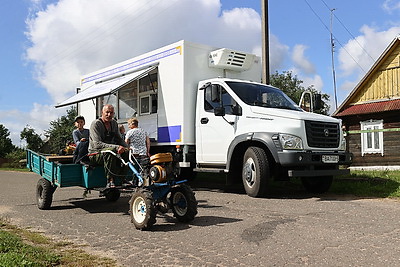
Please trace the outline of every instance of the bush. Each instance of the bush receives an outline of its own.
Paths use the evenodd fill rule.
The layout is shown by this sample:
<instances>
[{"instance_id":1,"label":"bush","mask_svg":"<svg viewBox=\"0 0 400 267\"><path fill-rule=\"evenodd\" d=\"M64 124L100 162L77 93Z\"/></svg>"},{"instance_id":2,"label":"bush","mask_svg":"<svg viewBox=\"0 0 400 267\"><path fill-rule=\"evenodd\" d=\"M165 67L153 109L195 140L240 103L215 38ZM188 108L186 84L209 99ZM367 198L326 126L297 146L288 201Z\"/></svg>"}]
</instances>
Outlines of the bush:
<instances>
[{"instance_id":1,"label":"bush","mask_svg":"<svg viewBox=\"0 0 400 267\"><path fill-rule=\"evenodd\" d=\"M6 157L10 161L7 163L5 163L1 166L3 167L16 168L20 168L21 166L21 160L25 160L26 158L26 150L18 148L13 151L7 154Z\"/></svg>"}]
</instances>

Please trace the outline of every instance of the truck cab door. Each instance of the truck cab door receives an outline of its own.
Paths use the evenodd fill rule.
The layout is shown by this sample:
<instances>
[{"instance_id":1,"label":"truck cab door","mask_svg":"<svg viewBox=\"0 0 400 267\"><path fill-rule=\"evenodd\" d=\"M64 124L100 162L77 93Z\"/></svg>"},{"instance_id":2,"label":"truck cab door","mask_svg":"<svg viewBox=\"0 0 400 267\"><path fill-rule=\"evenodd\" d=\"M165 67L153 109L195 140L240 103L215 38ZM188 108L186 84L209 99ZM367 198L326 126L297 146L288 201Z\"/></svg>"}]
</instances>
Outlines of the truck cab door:
<instances>
[{"instance_id":1,"label":"truck cab door","mask_svg":"<svg viewBox=\"0 0 400 267\"><path fill-rule=\"evenodd\" d=\"M238 118L241 114L241 109L237 102L232 97L223 87L222 85L214 84L208 84L198 93L198 102L196 122L196 159L198 163L222 164L226 164L228 147L234 138L235 135Z\"/></svg>"}]
</instances>

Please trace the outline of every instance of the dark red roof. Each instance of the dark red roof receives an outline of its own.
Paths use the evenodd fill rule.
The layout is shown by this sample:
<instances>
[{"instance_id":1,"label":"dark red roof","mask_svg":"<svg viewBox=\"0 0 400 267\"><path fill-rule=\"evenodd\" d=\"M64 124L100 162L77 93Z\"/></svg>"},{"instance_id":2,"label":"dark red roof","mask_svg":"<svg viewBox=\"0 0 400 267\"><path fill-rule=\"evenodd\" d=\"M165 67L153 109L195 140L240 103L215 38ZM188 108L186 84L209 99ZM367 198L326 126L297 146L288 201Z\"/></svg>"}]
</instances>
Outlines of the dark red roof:
<instances>
[{"instance_id":1,"label":"dark red roof","mask_svg":"<svg viewBox=\"0 0 400 267\"><path fill-rule=\"evenodd\" d=\"M400 110L400 99L395 99L397 100L393 100L377 102L372 103L360 104L350 106L336 114L335 117L340 117L354 115L363 114L376 113L383 112L387 111Z\"/></svg>"}]
</instances>

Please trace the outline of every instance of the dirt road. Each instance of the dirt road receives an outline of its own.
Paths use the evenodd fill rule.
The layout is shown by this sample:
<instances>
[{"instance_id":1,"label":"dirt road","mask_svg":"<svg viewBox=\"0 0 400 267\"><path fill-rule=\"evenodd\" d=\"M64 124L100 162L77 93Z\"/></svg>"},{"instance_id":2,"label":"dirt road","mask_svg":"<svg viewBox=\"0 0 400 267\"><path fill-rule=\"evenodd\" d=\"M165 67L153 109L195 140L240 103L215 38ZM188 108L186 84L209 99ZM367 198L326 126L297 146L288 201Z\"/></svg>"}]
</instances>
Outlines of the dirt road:
<instances>
[{"instance_id":1,"label":"dirt road","mask_svg":"<svg viewBox=\"0 0 400 267\"><path fill-rule=\"evenodd\" d=\"M178 223L171 213L157 216L157 221L151 231L138 231L131 225L128 210L129 196L122 196L116 203L110 203L93 191L86 200L82 197L83 189L78 187L56 189L51 210L42 211L37 208L35 201L35 189L37 181L40 177L36 174L0 171L0 216L9 218L12 223L41 231L58 239L67 239L82 244L87 244L91 250L116 259L123 266L299 266L398 266L400 258L400 202L391 200L382 200L347 198L325 195L316 197L297 193L283 194L273 198L257 199L238 193L224 193L205 188L194 188L199 205L198 215L190 225Z\"/></svg>"}]
</instances>

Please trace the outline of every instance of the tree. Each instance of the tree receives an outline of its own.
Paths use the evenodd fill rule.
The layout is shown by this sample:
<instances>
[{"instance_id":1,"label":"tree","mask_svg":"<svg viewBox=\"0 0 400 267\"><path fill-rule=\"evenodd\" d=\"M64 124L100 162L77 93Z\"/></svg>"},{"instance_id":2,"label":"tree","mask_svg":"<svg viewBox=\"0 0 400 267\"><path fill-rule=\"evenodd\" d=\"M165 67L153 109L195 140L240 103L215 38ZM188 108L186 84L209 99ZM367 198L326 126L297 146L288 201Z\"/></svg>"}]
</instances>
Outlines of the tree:
<instances>
[{"instance_id":1,"label":"tree","mask_svg":"<svg viewBox=\"0 0 400 267\"><path fill-rule=\"evenodd\" d=\"M10 133L8 129L2 124L0 124L0 158L6 157L4 156L9 153L15 148L10 138L9 137Z\"/></svg>"},{"instance_id":2,"label":"tree","mask_svg":"<svg viewBox=\"0 0 400 267\"><path fill-rule=\"evenodd\" d=\"M28 125L27 125L20 134L20 137L21 139L26 141L27 145L27 149L29 149L35 151L40 151L40 150L43 146L44 143L40 136L35 131L35 130Z\"/></svg>"},{"instance_id":3,"label":"tree","mask_svg":"<svg viewBox=\"0 0 400 267\"><path fill-rule=\"evenodd\" d=\"M77 115L76 108L72 107L72 108L67 110L67 114L55 120L50 122L50 126L49 130L45 131L46 135L49 139L48 143L51 153L57 153L61 149L65 147L68 142L72 141L72 132L74 129L74 120Z\"/></svg>"},{"instance_id":4,"label":"tree","mask_svg":"<svg viewBox=\"0 0 400 267\"><path fill-rule=\"evenodd\" d=\"M314 111L314 112L326 115L328 114L330 108L329 101L329 94L322 94L315 89L313 85L309 86L306 88L302 85L303 81L298 79L296 75L293 76L292 71L283 71L283 73L276 72L270 76L270 84L280 89L292 99L295 103L299 103L301 96L304 91L309 91L313 94L321 94L322 108Z\"/></svg>"}]
</instances>

